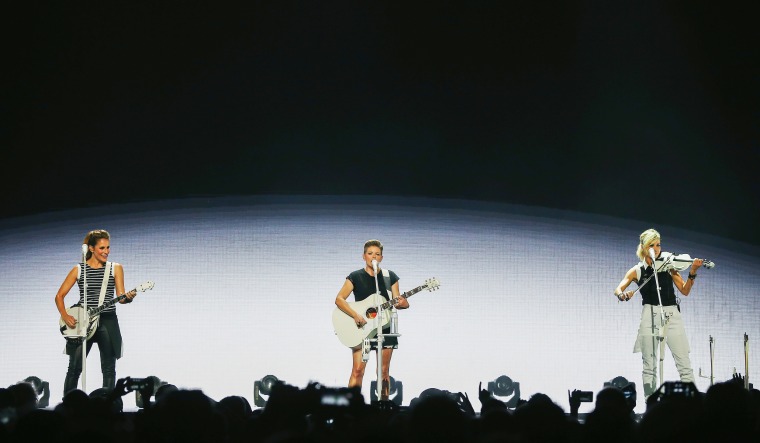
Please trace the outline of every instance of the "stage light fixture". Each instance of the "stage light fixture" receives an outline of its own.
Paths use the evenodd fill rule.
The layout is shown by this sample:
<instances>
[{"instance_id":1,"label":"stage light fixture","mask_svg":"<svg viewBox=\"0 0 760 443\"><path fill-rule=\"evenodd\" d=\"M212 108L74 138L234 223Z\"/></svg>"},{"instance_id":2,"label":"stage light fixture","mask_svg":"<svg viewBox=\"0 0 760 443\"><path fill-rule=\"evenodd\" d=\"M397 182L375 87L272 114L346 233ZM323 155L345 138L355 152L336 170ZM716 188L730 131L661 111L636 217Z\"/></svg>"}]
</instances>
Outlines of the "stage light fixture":
<instances>
[{"instance_id":1,"label":"stage light fixture","mask_svg":"<svg viewBox=\"0 0 760 443\"><path fill-rule=\"evenodd\" d=\"M603 387L607 387L611 386L620 389L623 393L626 399L627 403L632 410L635 408L637 400L636 386L634 382L628 381L625 377L621 376L617 376L611 380L604 383Z\"/></svg>"},{"instance_id":2,"label":"stage light fixture","mask_svg":"<svg viewBox=\"0 0 760 443\"><path fill-rule=\"evenodd\" d=\"M403 401L403 383L399 380L395 380L394 377L390 376L389 396L388 400L392 402L398 406L401 406ZM377 392L377 380L370 382L370 400L372 404L378 401Z\"/></svg>"},{"instance_id":3,"label":"stage light fixture","mask_svg":"<svg viewBox=\"0 0 760 443\"><path fill-rule=\"evenodd\" d=\"M260 380L254 382L254 402L255 406L260 407L264 407L268 400L268 398L271 393L272 389L276 384L280 383L284 383L284 381L280 380L274 375L266 375Z\"/></svg>"},{"instance_id":4,"label":"stage light fixture","mask_svg":"<svg viewBox=\"0 0 760 443\"><path fill-rule=\"evenodd\" d=\"M505 403L510 408L516 408L520 400L520 388L519 383L514 381L509 377L505 375L501 375L494 380L495 381L488 382L487 387L488 392L495 398Z\"/></svg>"}]
</instances>

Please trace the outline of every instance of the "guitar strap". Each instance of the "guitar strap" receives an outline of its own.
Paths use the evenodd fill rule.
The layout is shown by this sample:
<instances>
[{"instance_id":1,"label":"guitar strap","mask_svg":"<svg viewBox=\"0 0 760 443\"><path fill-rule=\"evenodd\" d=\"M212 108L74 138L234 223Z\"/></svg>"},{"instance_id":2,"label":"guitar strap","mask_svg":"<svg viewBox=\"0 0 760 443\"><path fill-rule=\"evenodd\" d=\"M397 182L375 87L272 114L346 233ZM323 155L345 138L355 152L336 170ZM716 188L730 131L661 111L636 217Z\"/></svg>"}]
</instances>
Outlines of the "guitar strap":
<instances>
[{"instance_id":1,"label":"guitar strap","mask_svg":"<svg viewBox=\"0 0 760 443\"><path fill-rule=\"evenodd\" d=\"M105 297L105 293L108 285L108 280L110 276L112 267L112 262L107 261L104 273L103 281L101 287L101 291L99 297L99 302L98 306L102 305ZM84 270L84 263L81 267L78 263L77 266L78 270L77 281ZM64 347L63 353L67 354L68 345L70 344L68 340ZM88 330L91 326L97 325L98 324L91 321L88 326ZM83 297L87 297L86 290ZM99 318L98 316L95 321L98 322ZM71 343L75 343L72 340ZM86 335L88 331L85 332ZM80 343L76 345L79 346Z\"/></svg>"},{"instance_id":2,"label":"guitar strap","mask_svg":"<svg viewBox=\"0 0 760 443\"><path fill-rule=\"evenodd\" d=\"M101 306L103 304L108 283L108 280L110 276L112 267L112 262L107 261L104 273L103 281L101 287L101 291L99 297L99 301L98 306ZM77 265L78 271L77 279L81 277L82 268L78 263Z\"/></svg>"},{"instance_id":3,"label":"guitar strap","mask_svg":"<svg viewBox=\"0 0 760 443\"><path fill-rule=\"evenodd\" d=\"M107 290L108 282L111 272L112 267L112 263L108 260L105 267L104 274L99 297L98 307L102 306L104 301L106 290ZM90 327L94 330L98 328L100 316L96 316L94 320L90 318ZM89 326L88 331L89 333Z\"/></svg>"},{"instance_id":4,"label":"guitar strap","mask_svg":"<svg viewBox=\"0 0 760 443\"><path fill-rule=\"evenodd\" d=\"M393 298L392 291L392 287L389 270L382 268L384 269L381 269L386 289L388 296L389 301Z\"/></svg>"},{"instance_id":5,"label":"guitar strap","mask_svg":"<svg viewBox=\"0 0 760 443\"><path fill-rule=\"evenodd\" d=\"M100 293L98 306L102 306L108 284L108 282L111 272L112 266L112 262L107 261Z\"/></svg>"}]
</instances>

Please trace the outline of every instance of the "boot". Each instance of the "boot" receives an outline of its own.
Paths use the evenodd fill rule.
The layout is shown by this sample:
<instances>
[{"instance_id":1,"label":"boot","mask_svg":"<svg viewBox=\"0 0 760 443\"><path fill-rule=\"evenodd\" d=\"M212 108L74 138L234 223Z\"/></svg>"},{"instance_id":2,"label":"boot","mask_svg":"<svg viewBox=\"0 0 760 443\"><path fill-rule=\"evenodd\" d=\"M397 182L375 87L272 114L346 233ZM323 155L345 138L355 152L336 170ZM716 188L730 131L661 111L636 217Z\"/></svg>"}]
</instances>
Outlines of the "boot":
<instances>
[{"instance_id":1,"label":"boot","mask_svg":"<svg viewBox=\"0 0 760 443\"><path fill-rule=\"evenodd\" d=\"M103 374L103 380L102 387L111 390L115 387L115 374Z\"/></svg>"},{"instance_id":2,"label":"boot","mask_svg":"<svg viewBox=\"0 0 760 443\"><path fill-rule=\"evenodd\" d=\"M64 397L70 392L77 389L79 374L73 375L67 373L64 383Z\"/></svg>"}]
</instances>

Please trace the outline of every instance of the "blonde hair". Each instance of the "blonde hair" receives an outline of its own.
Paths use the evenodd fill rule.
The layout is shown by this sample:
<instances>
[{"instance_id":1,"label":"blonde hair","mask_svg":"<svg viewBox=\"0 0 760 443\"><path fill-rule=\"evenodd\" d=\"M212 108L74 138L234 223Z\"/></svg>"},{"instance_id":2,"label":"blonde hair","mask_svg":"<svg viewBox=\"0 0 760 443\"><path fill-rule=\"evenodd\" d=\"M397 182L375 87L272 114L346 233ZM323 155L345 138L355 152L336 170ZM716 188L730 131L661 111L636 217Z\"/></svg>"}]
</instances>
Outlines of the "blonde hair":
<instances>
[{"instance_id":1,"label":"blonde hair","mask_svg":"<svg viewBox=\"0 0 760 443\"><path fill-rule=\"evenodd\" d=\"M91 230L85 237L83 241L84 244L94 247L100 239L110 239L110 234L105 230ZM86 259L88 259L92 256L92 252L88 250L86 255Z\"/></svg>"},{"instance_id":2,"label":"blonde hair","mask_svg":"<svg viewBox=\"0 0 760 443\"><path fill-rule=\"evenodd\" d=\"M365 254L367 250L370 247L374 246L379 247L381 251L381 256L383 251L383 246L382 244L379 240L373 239L365 242L363 250Z\"/></svg>"},{"instance_id":3,"label":"blonde hair","mask_svg":"<svg viewBox=\"0 0 760 443\"><path fill-rule=\"evenodd\" d=\"M637 250L636 255L644 262L648 256L648 248L656 241L661 239L659 232L654 229L649 229L640 234L640 241Z\"/></svg>"}]
</instances>

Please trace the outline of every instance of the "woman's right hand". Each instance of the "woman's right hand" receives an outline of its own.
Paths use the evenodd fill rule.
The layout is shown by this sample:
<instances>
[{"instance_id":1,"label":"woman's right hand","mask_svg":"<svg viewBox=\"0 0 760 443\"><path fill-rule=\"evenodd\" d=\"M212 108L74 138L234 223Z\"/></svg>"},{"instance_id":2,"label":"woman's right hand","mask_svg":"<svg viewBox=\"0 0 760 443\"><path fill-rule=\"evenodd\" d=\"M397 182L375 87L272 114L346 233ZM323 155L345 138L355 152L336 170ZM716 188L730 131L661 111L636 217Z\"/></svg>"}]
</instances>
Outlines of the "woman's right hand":
<instances>
[{"instance_id":1,"label":"woman's right hand","mask_svg":"<svg viewBox=\"0 0 760 443\"><path fill-rule=\"evenodd\" d=\"M68 314L66 314L62 316L62 318L64 322L68 327L73 329L76 326L77 322L76 318Z\"/></svg>"},{"instance_id":2,"label":"woman's right hand","mask_svg":"<svg viewBox=\"0 0 760 443\"><path fill-rule=\"evenodd\" d=\"M358 315L354 317L354 322L356 323L357 327L358 328L359 328L363 327L366 323L366 321L362 316Z\"/></svg>"}]
</instances>

